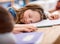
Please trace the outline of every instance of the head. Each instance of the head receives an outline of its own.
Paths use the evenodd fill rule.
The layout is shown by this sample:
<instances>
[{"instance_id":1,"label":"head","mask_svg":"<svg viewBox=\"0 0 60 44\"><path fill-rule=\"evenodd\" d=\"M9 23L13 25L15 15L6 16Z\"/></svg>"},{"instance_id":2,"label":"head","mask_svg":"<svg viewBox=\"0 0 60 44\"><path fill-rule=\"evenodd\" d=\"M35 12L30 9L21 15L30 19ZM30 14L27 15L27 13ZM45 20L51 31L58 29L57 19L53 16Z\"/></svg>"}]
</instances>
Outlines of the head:
<instances>
[{"instance_id":1,"label":"head","mask_svg":"<svg viewBox=\"0 0 60 44\"><path fill-rule=\"evenodd\" d=\"M7 33L12 31L13 29L13 19L11 15L6 9L1 6L0 7L0 33Z\"/></svg>"},{"instance_id":2,"label":"head","mask_svg":"<svg viewBox=\"0 0 60 44\"><path fill-rule=\"evenodd\" d=\"M19 10L17 16L16 23L22 23L26 24L39 22L40 21L46 18L44 12L44 11L41 6L33 4L29 4L31 5L28 5L24 7Z\"/></svg>"}]
</instances>

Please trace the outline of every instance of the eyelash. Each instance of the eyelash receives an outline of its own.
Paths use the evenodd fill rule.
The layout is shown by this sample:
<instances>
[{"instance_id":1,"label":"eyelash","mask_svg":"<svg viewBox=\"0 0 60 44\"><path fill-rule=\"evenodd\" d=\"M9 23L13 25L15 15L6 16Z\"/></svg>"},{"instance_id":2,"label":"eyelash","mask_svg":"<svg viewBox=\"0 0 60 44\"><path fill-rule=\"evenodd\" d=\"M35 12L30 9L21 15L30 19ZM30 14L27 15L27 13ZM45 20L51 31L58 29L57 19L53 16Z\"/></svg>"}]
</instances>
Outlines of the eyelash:
<instances>
[{"instance_id":1,"label":"eyelash","mask_svg":"<svg viewBox=\"0 0 60 44\"><path fill-rule=\"evenodd\" d=\"M29 13L29 18L31 18L30 14Z\"/></svg>"},{"instance_id":2,"label":"eyelash","mask_svg":"<svg viewBox=\"0 0 60 44\"><path fill-rule=\"evenodd\" d=\"M29 14L29 19L31 17Z\"/></svg>"},{"instance_id":3,"label":"eyelash","mask_svg":"<svg viewBox=\"0 0 60 44\"><path fill-rule=\"evenodd\" d=\"M30 14L29 17L30 18L31 18Z\"/></svg>"}]
</instances>

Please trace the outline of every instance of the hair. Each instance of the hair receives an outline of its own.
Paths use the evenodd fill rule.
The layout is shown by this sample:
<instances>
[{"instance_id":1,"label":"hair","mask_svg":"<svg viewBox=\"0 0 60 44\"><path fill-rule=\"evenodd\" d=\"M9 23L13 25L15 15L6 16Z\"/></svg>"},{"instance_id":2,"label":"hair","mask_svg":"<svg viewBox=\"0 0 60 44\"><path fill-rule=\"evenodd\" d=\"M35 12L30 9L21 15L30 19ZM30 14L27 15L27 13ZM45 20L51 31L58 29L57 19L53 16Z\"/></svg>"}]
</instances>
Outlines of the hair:
<instances>
[{"instance_id":1,"label":"hair","mask_svg":"<svg viewBox=\"0 0 60 44\"><path fill-rule=\"evenodd\" d=\"M39 12L41 16L41 20L44 19L46 19L46 16L45 16L43 8L41 6L34 4L29 4L31 5L26 5L26 6L22 8L17 11L15 12L17 12L16 19L16 23L19 24L21 23L21 19L23 18L24 14L25 11L29 9L31 9L31 10Z\"/></svg>"},{"instance_id":2,"label":"hair","mask_svg":"<svg viewBox=\"0 0 60 44\"><path fill-rule=\"evenodd\" d=\"M3 33L7 33L12 31L14 26L13 25L13 18L9 12L4 8L1 6L0 7L0 34Z\"/></svg>"}]
</instances>

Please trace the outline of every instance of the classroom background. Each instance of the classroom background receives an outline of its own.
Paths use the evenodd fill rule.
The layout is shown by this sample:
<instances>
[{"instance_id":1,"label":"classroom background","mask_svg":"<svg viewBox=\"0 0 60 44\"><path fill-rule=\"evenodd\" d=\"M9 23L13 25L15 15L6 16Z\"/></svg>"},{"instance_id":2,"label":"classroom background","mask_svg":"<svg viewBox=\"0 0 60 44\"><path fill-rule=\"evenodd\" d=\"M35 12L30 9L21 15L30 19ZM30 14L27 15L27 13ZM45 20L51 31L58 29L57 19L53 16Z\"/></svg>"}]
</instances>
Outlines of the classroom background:
<instances>
[{"instance_id":1,"label":"classroom background","mask_svg":"<svg viewBox=\"0 0 60 44\"><path fill-rule=\"evenodd\" d=\"M15 7L17 9L24 7L26 5L30 3L31 4L32 3L42 4L42 6L47 11L54 8L55 7L56 3L58 0L0 0L0 5L1 5L6 8L6 9L10 7ZM51 26L49 27L49 26L46 26L45 28L41 28L39 27L38 30L36 32L43 32L44 35L42 38L40 38L41 39L43 38L43 40L42 40L42 44L45 44L45 43L50 43L50 44L60 44L60 25L56 25L57 24L59 23L60 24L60 20L57 21L57 20L56 21L54 20L54 22L52 20L53 24L52 25L55 25L55 26ZM49 22L48 24L50 24L51 25L51 22ZM38 33L34 35L38 35ZM17 37L17 39L20 39ZM33 39L35 40L36 38ZM46 23L48 23L45 21ZM26 35L28 34L26 33ZM40 23L43 24L43 23ZM20 37L22 34L19 37ZM55 23L57 23L55 24ZM28 33L29 34L29 33ZM34 34L34 33L33 33ZM29 36L28 37L29 37ZM35 36L36 37L36 36ZM32 38L32 37L31 37ZM39 38L38 39L39 39ZM30 40L30 39L29 40ZM41 41L41 40L40 41Z\"/></svg>"},{"instance_id":2,"label":"classroom background","mask_svg":"<svg viewBox=\"0 0 60 44\"><path fill-rule=\"evenodd\" d=\"M6 8L13 6L18 9L19 8L23 7L27 4L32 2L39 1L40 2L41 1L41 4L43 2L47 3L45 2L49 1L50 3L54 2L54 4L55 4L57 0L54 0L50 1L52 0L0 0L0 5L1 5ZM49 4L51 5L53 4Z\"/></svg>"}]
</instances>

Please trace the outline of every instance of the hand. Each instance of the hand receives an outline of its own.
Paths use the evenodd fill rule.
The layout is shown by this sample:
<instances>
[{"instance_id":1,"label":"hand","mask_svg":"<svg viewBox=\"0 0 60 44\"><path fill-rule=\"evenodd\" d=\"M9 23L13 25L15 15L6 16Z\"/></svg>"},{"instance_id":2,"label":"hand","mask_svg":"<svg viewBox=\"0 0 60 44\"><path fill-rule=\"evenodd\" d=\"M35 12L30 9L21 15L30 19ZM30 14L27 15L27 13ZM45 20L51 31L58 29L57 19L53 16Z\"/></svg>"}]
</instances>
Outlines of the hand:
<instances>
[{"instance_id":1,"label":"hand","mask_svg":"<svg viewBox=\"0 0 60 44\"><path fill-rule=\"evenodd\" d=\"M47 17L51 20L54 20L59 19L59 15L55 14L56 15L51 15Z\"/></svg>"},{"instance_id":2,"label":"hand","mask_svg":"<svg viewBox=\"0 0 60 44\"><path fill-rule=\"evenodd\" d=\"M60 18L60 9L59 11L55 11L51 13L52 14L47 17L51 20L55 20Z\"/></svg>"},{"instance_id":3,"label":"hand","mask_svg":"<svg viewBox=\"0 0 60 44\"><path fill-rule=\"evenodd\" d=\"M37 30L37 28L32 26L21 26L17 25L19 26L15 26L13 30L13 33L18 34L16 33L28 32L32 32Z\"/></svg>"}]
</instances>

